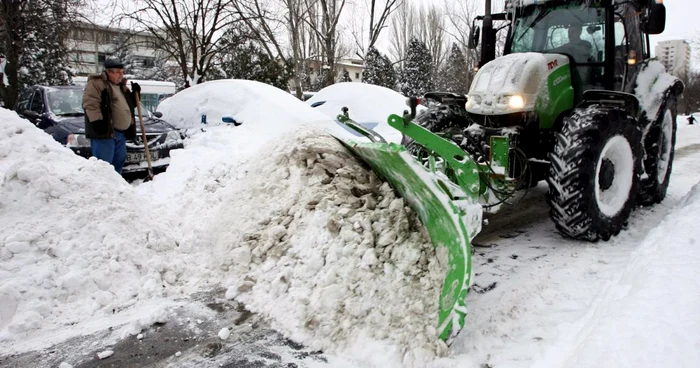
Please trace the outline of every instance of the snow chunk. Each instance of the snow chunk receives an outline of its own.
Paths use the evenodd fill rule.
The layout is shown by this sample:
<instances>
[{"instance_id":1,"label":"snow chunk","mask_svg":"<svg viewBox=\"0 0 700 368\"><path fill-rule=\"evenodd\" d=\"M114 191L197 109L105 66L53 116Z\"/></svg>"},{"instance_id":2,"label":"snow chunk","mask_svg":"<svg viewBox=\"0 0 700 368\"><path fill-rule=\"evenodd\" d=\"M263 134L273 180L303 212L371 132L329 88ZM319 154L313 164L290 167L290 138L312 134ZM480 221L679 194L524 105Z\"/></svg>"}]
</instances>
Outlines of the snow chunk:
<instances>
[{"instance_id":1,"label":"snow chunk","mask_svg":"<svg viewBox=\"0 0 700 368\"><path fill-rule=\"evenodd\" d=\"M223 328L219 331L218 336L221 340L226 340L230 335L230 330L227 328Z\"/></svg>"},{"instance_id":2,"label":"snow chunk","mask_svg":"<svg viewBox=\"0 0 700 368\"><path fill-rule=\"evenodd\" d=\"M106 350L97 354L97 357L101 360L111 357L114 353L112 350Z\"/></svg>"}]
</instances>

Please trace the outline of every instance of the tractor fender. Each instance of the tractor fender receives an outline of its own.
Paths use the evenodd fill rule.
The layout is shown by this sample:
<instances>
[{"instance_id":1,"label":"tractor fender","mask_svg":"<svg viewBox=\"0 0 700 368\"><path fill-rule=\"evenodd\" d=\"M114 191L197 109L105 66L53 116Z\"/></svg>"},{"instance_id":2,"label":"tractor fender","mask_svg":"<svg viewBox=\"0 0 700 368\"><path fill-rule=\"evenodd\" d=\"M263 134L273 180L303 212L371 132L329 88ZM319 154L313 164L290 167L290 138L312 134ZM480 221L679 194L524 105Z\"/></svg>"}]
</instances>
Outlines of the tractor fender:
<instances>
[{"instance_id":1,"label":"tractor fender","mask_svg":"<svg viewBox=\"0 0 700 368\"><path fill-rule=\"evenodd\" d=\"M577 107L580 108L585 108L591 105L599 105L615 107L627 112L628 116L635 117L639 115L640 102L636 96L632 94L623 92L600 90L588 90L583 93L582 100Z\"/></svg>"},{"instance_id":2,"label":"tractor fender","mask_svg":"<svg viewBox=\"0 0 700 368\"><path fill-rule=\"evenodd\" d=\"M640 66L640 70L637 76L634 93L640 102L642 111L642 117L648 124L659 120L659 116L671 94L678 96L682 93L685 87L681 80L667 72L663 64L657 60L653 59Z\"/></svg>"}]
</instances>

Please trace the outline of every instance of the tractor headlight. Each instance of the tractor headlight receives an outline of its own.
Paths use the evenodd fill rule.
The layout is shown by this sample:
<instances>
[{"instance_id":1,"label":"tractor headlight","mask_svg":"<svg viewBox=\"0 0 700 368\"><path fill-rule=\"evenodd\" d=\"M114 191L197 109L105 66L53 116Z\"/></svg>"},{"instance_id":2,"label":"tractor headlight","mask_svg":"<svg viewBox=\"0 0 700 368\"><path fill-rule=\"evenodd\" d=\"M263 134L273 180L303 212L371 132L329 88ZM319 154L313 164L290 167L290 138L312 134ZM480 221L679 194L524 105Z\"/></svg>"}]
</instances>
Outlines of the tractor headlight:
<instances>
[{"instance_id":1,"label":"tractor headlight","mask_svg":"<svg viewBox=\"0 0 700 368\"><path fill-rule=\"evenodd\" d=\"M70 148L75 147L89 147L91 146L90 139L89 139L83 134L68 134L67 139L66 146Z\"/></svg>"},{"instance_id":2,"label":"tractor headlight","mask_svg":"<svg viewBox=\"0 0 700 368\"><path fill-rule=\"evenodd\" d=\"M525 100L523 96L519 95L512 95L508 100L508 105L510 108L517 109L521 109L525 107Z\"/></svg>"},{"instance_id":3,"label":"tractor headlight","mask_svg":"<svg viewBox=\"0 0 700 368\"><path fill-rule=\"evenodd\" d=\"M505 95L500 97L498 101L499 105L505 105L510 109L517 110L525 108L525 98L521 95Z\"/></svg>"},{"instance_id":4,"label":"tractor headlight","mask_svg":"<svg viewBox=\"0 0 700 368\"><path fill-rule=\"evenodd\" d=\"M465 106L467 110L468 109L473 108L479 106L482 102L482 97L479 95L468 95L467 98L467 102Z\"/></svg>"}]
</instances>

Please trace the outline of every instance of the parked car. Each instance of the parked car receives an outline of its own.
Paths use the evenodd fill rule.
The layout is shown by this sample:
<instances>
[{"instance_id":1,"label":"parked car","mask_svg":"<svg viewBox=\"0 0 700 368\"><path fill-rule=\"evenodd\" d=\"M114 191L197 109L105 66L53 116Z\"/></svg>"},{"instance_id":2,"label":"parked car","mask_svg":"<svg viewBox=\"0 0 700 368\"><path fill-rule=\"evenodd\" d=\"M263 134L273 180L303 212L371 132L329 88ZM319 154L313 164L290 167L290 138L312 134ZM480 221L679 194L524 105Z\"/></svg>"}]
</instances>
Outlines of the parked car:
<instances>
[{"instance_id":1,"label":"parked car","mask_svg":"<svg viewBox=\"0 0 700 368\"><path fill-rule=\"evenodd\" d=\"M23 90L14 109L19 115L29 120L39 128L52 135L54 139L72 150L77 154L86 158L91 157L90 141L85 135L85 119L82 104L83 86L32 86ZM153 168L163 170L169 163L170 151L183 147L183 136L177 129L160 118L162 114L143 111L144 124ZM147 163L138 115L136 121L137 138L127 141L127 157L122 173L129 173L147 170Z\"/></svg>"}]
</instances>

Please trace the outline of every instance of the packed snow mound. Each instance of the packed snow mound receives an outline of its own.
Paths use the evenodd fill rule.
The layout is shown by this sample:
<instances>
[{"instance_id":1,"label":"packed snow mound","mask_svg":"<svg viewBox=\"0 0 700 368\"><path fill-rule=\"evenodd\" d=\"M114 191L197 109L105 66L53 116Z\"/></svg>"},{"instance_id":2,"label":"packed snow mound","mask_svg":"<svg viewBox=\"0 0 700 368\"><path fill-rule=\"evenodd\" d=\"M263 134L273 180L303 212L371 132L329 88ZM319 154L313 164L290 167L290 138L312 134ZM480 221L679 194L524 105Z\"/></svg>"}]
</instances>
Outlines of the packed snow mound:
<instances>
[{"instance_id":1,"label":"packed snow mound","mask_svg":"<svg viewBox=\"0 0 700 368\"><path fill-rule=\"evenodd\" d=\"M92 316L109 315L145 299L167 295L170 286L178 281L188 262L178 251L178 244L166 219L150 211L144 200L134 195L132 189L106 162L83 159L61 145L50 136L8 110L0 109L0 209L0 289L0 340L19 339L38 329L43 333L82 321Z\"/></svg>"},{"instance_id":2,"label":"packed snow mound","mask_svg":"<svg viewBox=\"0 0 700 368\"><path fill-rule=\"evenodd\" d=\"M387 184L382 182L334 139L310 131L301 131L282 148L272 145L250 169L247 176L239 185L225 189L216 219L206 231L216 234L217 258L223 260L220 268L228 271L226 297L242 303L250 310L271 318L274 327L297 341L328 352L343 352L357 343L375 340L390 343L402 360L422 366L426 359L445 352L445 346L437 337L436 326L439 297L444 275L427 234L415 215Z\"/></svg>"},{"instance_id":3,"label":"packed snow mound","mask_svg":"<svg viewBox=\"0 0 700 368\"><path fill-rule=\"evenodd\" d=\"M158 111L163 112L163 119L181 129L197 129L201 127L202 115L206 115L207 125L212 126L223 124L222 117L227 116L233 117L236 121L245 125L256 126L260 129L286 131L296 128L303 124L315 124L332 129L337 127L324 115L310 108L292 95L273 86L254 81L244 80L216 80L203 83L186 89L163 101L158 107Z\"/></svg>"},{"instance_id":4,"label":"packed snow mound","mask_svg":"<svg viewBox=\"0 0 700 368\"><path fill-rule=\"evenodd\" d=\"M366 127L374 130L384 137L386 141L400 143L402 134L387 124L388 117L392 114L402 115L404 111L408 109L406 102L406 97L397 92L387 88L371 84L347 82L332 85L322 89L306 102L309 106L319 105L314 108L335 120L343 107L348 107L350 118ZM358 141L365 139L358 133L347 130L355 135L354 139ZM419 106L418 111L423 110L424 106Z\"/></svg>"},{"instance_id":5,"label":"packed snow mound","mask_svg":"<svg viewBox=\"0 0 700 368\"><path fill-rule=\"evenodd\" d=\"M620 279L609 283L586 315L571 324L571 332L560 345L555 347L539 367L620 367L622 362L629 367L659 367L663 366L684 367L696 366L700 359L700 296L700 275L696 267L700 262L700 250L695 232L687 230L696 228L700 218L700 184L696 184L690 192L657 228L653 229L633 253Z\"/></svg>"}]
</instances>

